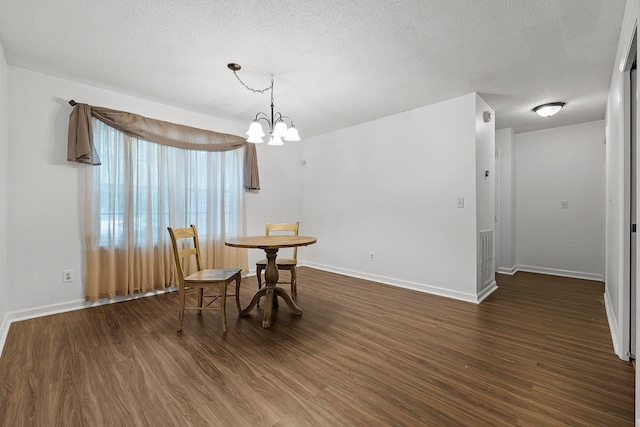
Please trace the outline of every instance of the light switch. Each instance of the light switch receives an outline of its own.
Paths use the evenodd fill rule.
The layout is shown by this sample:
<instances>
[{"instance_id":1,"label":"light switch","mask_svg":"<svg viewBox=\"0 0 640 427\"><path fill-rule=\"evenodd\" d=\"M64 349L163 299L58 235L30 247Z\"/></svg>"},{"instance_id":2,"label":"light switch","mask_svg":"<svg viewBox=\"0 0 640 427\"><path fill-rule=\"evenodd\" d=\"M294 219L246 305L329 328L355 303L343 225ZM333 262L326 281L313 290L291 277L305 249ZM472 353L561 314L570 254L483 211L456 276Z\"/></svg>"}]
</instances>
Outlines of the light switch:
<instances>
[{"instance_id":1,"label":"light switch","mask_svg":"<svg viewBox=\"0 0 640 427\"><path fill-rule=\"evenodd\" d=\"M563 200L562 202L561 200L561 208L564 209L568 209L568 202L567 200Z\"/></svg>"},{"instance_id":2,"label":"light switch","mask_svg":"<svg viewBox=\"0 0 640 427\"><path fill-rule=\"evenodd\" d=\"M464 198L458 198L457 201L457 208L464 208Z\"/></svg>"}]
</instances>

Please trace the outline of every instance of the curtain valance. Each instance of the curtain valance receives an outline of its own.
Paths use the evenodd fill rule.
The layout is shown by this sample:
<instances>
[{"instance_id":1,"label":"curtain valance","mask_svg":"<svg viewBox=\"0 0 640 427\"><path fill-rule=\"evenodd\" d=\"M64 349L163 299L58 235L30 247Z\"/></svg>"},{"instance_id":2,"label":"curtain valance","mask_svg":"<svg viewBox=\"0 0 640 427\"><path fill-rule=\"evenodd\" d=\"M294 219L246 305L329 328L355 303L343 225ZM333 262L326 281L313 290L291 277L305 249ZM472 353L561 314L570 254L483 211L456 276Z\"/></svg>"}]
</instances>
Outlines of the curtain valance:
<instances>
[{"instance_id":1,"label":"curtain valance","mask_svg":"<svg viewBox=\"0 0 640 427\"><path fill-rule=\"evenodd\" d=\"M244 168L244 188L252 190L260 190L256 149L254 144L247 143L242 137L205 130L149 118L131 113L77 103L70 114L69 123L68 146L68 161L93 165L100 165L100 159L93 143L93 135L91 117L94 117L109 126L131 135L150 142L186 149L205 151L226 151L246 147Z\"/></svg>"}]
</instances>

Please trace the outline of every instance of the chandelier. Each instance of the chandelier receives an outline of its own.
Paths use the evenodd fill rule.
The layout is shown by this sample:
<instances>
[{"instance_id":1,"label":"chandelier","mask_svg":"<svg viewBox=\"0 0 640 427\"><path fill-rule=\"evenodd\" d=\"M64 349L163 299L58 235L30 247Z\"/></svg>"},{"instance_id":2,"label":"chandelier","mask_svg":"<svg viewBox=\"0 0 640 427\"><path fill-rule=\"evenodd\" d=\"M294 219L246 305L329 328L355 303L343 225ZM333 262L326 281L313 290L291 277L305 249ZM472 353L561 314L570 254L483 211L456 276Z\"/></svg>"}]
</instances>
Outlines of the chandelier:
<instances>
[{"instance_id":1,"label":"chandelier","mask_svg":"<svg viewBox=\"0 0 640 427\"><path fill-rule=\"evenodd\" d=\"M271 115L261 112L257 113L247 132L248 136L247 141L251 143L264 143L263 137L265 136L260 120L262 120L268 124L270 137L267 145L284 145L282 138L286 141L300 141L299 134L293 123L292 119L283 115L279 112L274 113L274 99L273 94L274 80L272 75L271 86L261 90L253 89L246 85L239 77L237 73L241 68L240 64L230 63L226 66L232 70L239 82L249 90L253 92L262 94L267 91L270 91L271 97ZM285 123L285 119L289 121L290 127Z\"/></svg>"}]
</instances>

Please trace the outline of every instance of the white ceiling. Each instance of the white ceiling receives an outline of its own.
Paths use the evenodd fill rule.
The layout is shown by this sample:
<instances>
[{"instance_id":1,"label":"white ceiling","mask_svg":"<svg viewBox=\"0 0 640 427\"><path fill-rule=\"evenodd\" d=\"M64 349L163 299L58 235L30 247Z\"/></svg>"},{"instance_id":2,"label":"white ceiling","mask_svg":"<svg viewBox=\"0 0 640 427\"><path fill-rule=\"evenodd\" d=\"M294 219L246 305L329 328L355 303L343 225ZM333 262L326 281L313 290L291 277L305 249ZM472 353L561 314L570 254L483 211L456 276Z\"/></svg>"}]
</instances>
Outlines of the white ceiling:
<instances>
[{"instance_id":1,"label":"white ceiling","mask_svg":"<svg viewBox=\"0 0 640 427\"><path fill-rule=\"evenodd\" d=\"M234 61L242 66L239 76L251 87L262 89L269 86L271 74L275 75L275 109L292 118L303 138L383 117L477 91L496 111L496 128L512 127L517 133L595 120L603 119L625 0L233 0L135 0L1 0L0 5L0 39L8 64L220 117L248 123L258 111L269 111L269 96L252 93L243 87L225 65ZM544 119L532 113L533 106L550 101L565 101L567 105L556 117Z\"/></svg>"}]
</instances>

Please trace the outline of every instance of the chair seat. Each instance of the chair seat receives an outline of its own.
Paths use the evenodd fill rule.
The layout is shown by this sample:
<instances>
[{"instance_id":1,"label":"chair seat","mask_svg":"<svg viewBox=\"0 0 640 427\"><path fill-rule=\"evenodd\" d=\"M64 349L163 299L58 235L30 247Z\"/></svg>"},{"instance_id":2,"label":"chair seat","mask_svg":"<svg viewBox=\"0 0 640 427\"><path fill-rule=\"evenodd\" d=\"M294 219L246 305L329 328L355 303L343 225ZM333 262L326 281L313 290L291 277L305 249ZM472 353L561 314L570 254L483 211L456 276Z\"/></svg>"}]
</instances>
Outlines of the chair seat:
<instances>
[{"instance_id":1,"label":"chair seat","mask_svg":"<svg viewBox=\"0 0 640 427\"><path fill-rule=\"evenodd\" d=\"M225 281L233 277L242 270L238 268L234 268L232 269L220 269L210 270L206 269L204 270L198 271L184 278L185 282L216 282Z\"/></svg>"},{"instance_id":2,"label":"chair seat","mask_svg":"<svg viewBox=\"0 0 640 427\"><path fill-rule=\"evenodd\" d=\"M297 260L295 259L283 258L276 258L276 263L278 267L283 266L293 266L297 265ZM267 259L262 259L255 264L265 266L267 265Z\"/></svg>"}]
</instances>

